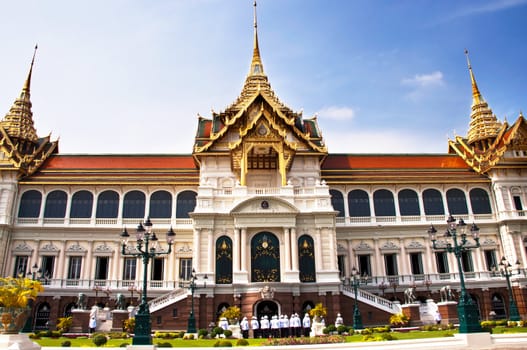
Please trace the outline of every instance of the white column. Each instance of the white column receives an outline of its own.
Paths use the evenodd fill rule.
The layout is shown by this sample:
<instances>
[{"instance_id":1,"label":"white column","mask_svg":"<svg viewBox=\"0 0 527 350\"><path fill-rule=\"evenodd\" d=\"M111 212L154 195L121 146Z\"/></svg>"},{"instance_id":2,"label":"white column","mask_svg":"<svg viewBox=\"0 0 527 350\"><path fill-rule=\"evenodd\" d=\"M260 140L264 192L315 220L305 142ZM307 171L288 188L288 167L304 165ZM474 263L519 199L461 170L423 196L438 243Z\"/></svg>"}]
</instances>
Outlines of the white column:
<instances>
[{"instance_id":1,"label":"white column","mask_svg":"<svg viewBox=\"0 0 527 350\"><path fill-rule=\"evenodd\" d=\"M283 228L284 236L284 246L285 266L285 271L290 271L291 269L291 248L290 233L289 228Z\"/></svg>"},{"instance_id":2,"label":"white column","mask_svg":"<svg viewBox=\"0 0 527 350\"><path fill-rule=\"evenodd\" d=\"M321 237L321 230L320 228L316 228L315 239L315 253L316 259L315 263L317 272L322 270L324 267L322 259L322 255L321 248L322 244Z\"/></svg>"},{"instance_id":3,"label":"white column","mask_svg":"<svg viewBox=\"0 0 527 350\"><path fill-rule=\"evenodd\" d=\"M333 229L334 228L329 227L325 229L329 232L327 234L329 241L330 245L329 250L330 248L330 266L331 264L330 270L338 270L337 261L336 263L337 258L336 239L336 235Z\"/></svg>"},{"instance_id":4,"label":"white column","mask_svg":"<svg viewBox=\"0 0 527 350\"><path fill-rule=\"evenodd\" d=\"M240 255L241 263L241 271L246 272L247 270L247 248L248 250L247 243L247 229L242 227L241 232L241 257Z\"/></svg>"},{"instance_id":5,"label":"white column","mask_svg":"<svg viewBox=\"0 0 527 350\"><path fill-rule=\"evenodd\" d=\"M353 267L358 265L358 262L353 250L352 240L347 240L348 260L348 262L345 267L345 276L349 277L350 275L351 277L351 270ZM370 272L373 273L373 271Z\"/></svg>"},{"instance_id":6,"label":"white column","mask_svg":"<svg viewBox=\"0 0 527 350\"><path fill-rule=\"evenodd\" d=\"M408 265L409 255L408 257L404 243L405 243L403 239L399 239L400 248L400 252L401 260L400 258L401 266L401 270L397 273L400 275L407 275L405 274L411 275L410 269Z\"/></svg>"},{"instance_id":7,"label":"white column","mask_svg":"<svg viewBox=\"0 0 527 350\"><path fill-rule=\"evenodd\" d=\"M234 232L233 253L233 272L239 272L240 268L240 230L239 228L235 228Z\"/></svg>"},{"instance_id":8,"label":"white column","mask_svg":"<svg viewBox=\"0 0 527 350\"><path fill-rule=\"evenodd\" d=\"M93 248L94 242L92 241L90 242L89 242L86 256L85 261L83 265L84 273L83 275L85 279L89 280L93 279L92 273L93 259L94 259L93 254Z\"/></svg>"},{"instance_id":9,"label":"white column","mask_svg":"<svg viewBox=\"0 0 527 350\"><path fill-rule=\"evenodd\" d=\"M374 269L377 271L372 271L373 275L386 275L386 272L384 268L384 265L381 252L379 248L379 242L378 238L374 238L374 252L376 263L372 266L372 270Z\"/></svg>"},{"instance_id":10,"label":"white column","mask_svg":"<svg viewBox=\"0 0 527 350\"><path fill-rule=\"evenodd\" d=\"M293 271L297 271L299 270L298 263L298 241L297 237L296 228L292 227L290 233L291 237L291 251L292 269Z\"/></svg>"},{"instance_id":11,"label":"white column","mask_svg":"<svg viewBox=\"0 0 527 350\"><path fill-rule=\"evenodd\" d=\"M201 271L201 261L200 242L201 228L196 228L194 229L193 242L193 257L195 260L194 267L197 274Z\"/></svg>"},{"instance_id":12,"label":"white column","mask_svg":"<svg viewBox=\"0 0 527 350\"><path fill-rule=\"evenodd\" d=\"M426 251L424 259L425 261L425 274L433 274L437 273L437 271L436 264L433 264L436 260L435 254L432 250L430 244L426 244Z\"/></svg>"},{"instance_id":13,"label":"white column","mask_svg":"<svg viewBox=\"0 0 527 350\"><path fill-rule=\"evenodd\" d=\"M66 278L66 271L64 270L66 255L65 257L66 242L62 241L62 247L58 256L57 257L58 261L58 265L56 275L54 275L54 278L58 278L62 279Z\"/></svg>"},{"instance_id":14,"label":"white column","mask_svg":"<svg viewBox=\"0 0 527 350\"><path fill-rule=\"evenodd\" d=\"M208 246L209 250L208 259L208 265L207 272L209 273L214 271L214 267L213 264L215 260L215 246L213 234L212 230L208 230Z\"/></svg>"}]
</instances>

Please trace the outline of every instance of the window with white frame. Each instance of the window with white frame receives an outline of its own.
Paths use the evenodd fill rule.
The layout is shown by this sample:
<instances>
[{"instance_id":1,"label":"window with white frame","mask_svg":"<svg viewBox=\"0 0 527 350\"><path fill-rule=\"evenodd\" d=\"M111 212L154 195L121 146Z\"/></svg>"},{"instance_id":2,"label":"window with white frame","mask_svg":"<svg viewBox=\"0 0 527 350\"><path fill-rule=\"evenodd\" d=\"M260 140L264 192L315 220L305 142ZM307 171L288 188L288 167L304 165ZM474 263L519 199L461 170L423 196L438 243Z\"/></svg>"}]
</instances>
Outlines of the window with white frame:
<instances>
[{"instance_id":1,"label":"window with white frame","mask_svg":"<svg viewBox=\"0 0 527 350\"><path fill-rule=\"evenodd\" d=\"M180 261L180 269L179 273L180 279L184 280L188 280L191 278L192 272L192 258L181 258Z\"/></svg>"}]
</instances>

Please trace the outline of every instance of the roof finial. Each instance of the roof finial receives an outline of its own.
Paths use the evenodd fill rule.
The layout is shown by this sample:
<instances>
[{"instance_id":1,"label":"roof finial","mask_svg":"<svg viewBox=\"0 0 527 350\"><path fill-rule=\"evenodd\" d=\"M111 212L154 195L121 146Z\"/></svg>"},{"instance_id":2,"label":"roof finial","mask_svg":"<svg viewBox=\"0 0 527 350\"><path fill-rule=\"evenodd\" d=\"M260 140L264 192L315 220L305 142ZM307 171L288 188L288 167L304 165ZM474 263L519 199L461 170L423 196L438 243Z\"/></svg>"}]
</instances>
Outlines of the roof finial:
<instances>
[{"instance_id":1,"label":"roof finial","mask_svg":"<svg viewBox=\"0 0 527 350\"><path fill-rule=\"evenodd\" d=\"M251 65L251 69L249 75L262 75L264 74L263 70L263 66L261 61L258 42L257 25L256 5L257 6L256 0L254 2L254 36L253 51L253 55Z\"/></svg>"},{"instance_id":2,"label":"roof finial","mask_svg":"<svg viewBox=\"0 0 527 350\"><path fill-rule=\"evenodd\" d=\"M34 53L32 59L28 76L23 87L23 93L29 93L30 91L30 87L32 71L36 55L36 52L38 48L38 45L36 44L34 49Z\"/></svg>"},{"instance_id":3,"label":"roof finial","mask_svg":"<svg viewBox=\"0 0 527 350\"><path fill-rule=\"evenodd\" d=\"M472 85L473 103L473 105L475 105L483 102L484 101L479 90L473 73L469 56L469 52L466 48L464 52L465 53L470 76Z\"/></svg>"}]
</instances>

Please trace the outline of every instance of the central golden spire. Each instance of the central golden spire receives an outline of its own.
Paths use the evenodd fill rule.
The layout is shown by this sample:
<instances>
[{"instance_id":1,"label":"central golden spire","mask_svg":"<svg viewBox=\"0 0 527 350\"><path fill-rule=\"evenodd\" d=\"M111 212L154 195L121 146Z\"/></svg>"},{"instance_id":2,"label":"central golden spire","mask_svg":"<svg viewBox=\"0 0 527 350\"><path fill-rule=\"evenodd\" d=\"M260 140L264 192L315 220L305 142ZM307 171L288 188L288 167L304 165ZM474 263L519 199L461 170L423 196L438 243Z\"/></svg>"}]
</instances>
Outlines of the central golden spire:
<instances>
[{"instance_id":1,"label":"central golden spire","mask_svg":"<svg viewBox=\"0 0 527 350\"><path fill-rule=\"evenodd\" d=\"M257 23L257 18L256 9L257 5L256 0L254 2L254 36L253 51L253 55L249 75L264 75L263 66L260 55L258 42Z\"/></svg>"}]
</instances>

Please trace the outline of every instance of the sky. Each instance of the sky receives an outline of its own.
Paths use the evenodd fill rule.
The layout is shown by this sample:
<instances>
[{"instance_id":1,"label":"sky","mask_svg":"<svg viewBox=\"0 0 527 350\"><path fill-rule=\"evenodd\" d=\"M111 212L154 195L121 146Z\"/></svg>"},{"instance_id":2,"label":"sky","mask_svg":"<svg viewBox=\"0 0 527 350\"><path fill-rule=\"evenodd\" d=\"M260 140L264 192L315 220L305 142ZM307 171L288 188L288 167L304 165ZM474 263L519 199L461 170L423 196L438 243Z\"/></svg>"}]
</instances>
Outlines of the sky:
<instances>
[{"instance_id":1,"label":"sky","mask_svg":"<svg viewBox=\"0 0 527 350\"><path fill-rule=\"evenodd\" d=\"M470 119L471 87L464 50L467 49L480 91L500 121L515 122L521 110L527 111L527 90L525 86L527 66L527 0L258 0L257 10L259 43L264 69L277 96L290 108L308 118L316 116L329 153L447 153L447 141L457 135L466 135ZM59 152L65 154L191 154L199 115L210 119L212 109L219 113L238 98L249 70L253 43L253 0L28 0L16 1L0 0L0 115L5 115L19 95L30 66L34 46L38 43L31 88L33 117L39 137L51 134L52 140L59 139Z\"/></svg>"}]
</instances>

